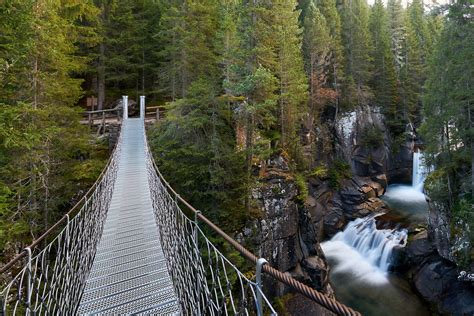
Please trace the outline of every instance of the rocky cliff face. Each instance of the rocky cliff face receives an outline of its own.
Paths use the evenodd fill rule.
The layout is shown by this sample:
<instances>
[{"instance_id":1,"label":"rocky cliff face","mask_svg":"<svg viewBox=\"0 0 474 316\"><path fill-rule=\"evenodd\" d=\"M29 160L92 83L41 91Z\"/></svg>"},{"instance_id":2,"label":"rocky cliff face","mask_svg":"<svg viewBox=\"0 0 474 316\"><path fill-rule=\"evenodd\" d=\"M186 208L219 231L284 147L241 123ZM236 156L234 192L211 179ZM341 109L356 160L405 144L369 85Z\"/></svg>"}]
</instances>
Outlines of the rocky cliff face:
<instances>
[{"instance_id":1,"label":"rocky cliff face","mask_svg":"<svg viewBox=\"0 0 474 316\"><path fill-rule=\"evenodd\" d=\"M337 186L328 174L311 176L308 180L308 195L305 201L298 200L299 191L285 158L277 156L259 165L259 187L253 190L252 196L255 208L261 213L261 219L249 223L239 237L243 241L257 246L259 256L267 258L271 264L282 271L287 272L297 279L329 295L334 295L328 280L329 268L319 244L324 238L330 237L343 229L348 221L365 216L372 212L385 211L385 204L378 198L383 194L388 183L387 170L394 170L404 163L406 170L411 170L411 153L409 160L392 154L390 136L384 125L382 114L376 109L364 107L341 117L335 124L335 136L331 136L332 148L329 155L322 157L320 152L313 160L316 165L322 161L331 163L333 155L350 164L350 175L337 179ZM380 134L373 137L377 143L364 143L362 135L370 129ZM279 296L284 294L289 290L277 283L266 286ZM308 138L305 153L310 153L309 147L320 147L321 140Z\"/></svg>"},{"instance_id":2,"label":"rocky cliff face","mask_svg":"<svg viewBox=\"0 0 474 316\"><path fill-rule=\"evenodd\" d=\"M319 245L318 232L320 228L313 220L310 213L297 201L298 189L294 179L288 167L287 161L282 156L278 156L273 159L268 160L262 168L259 187L253 190L252 196L256 207L261 213L261 219L251 222L239 237L246 241L258 246L258 255L267 259L271 265L318 290L332 296L333 292L328 281L329 268ZM280 283L267 280L265 287L267 291L274 295L282 296L290 290Z\"/></svg>"},{"instance_id":3,"label":"rocky cliff face","mask_svg":"<svg viewBox=\"0 0 474 316\"><path fill-rule=\"evenodd\" d=\"M422 297L433 305L434 309L446 314L455 315L474 315L474 286L473 282L462 278L456 265L452 262L440 256L436 246L428 236L426 231L415 236L406 248L399 248L395 255L397 272L405 274Z\"/></svg>"},{"instance_id":4,"label":"rocky cliff face","mask_svg":"<svg viewBox=\"0 0 474 316\"><path fill-rule=\"evenodd\" d=\"M451 235L450 237L451 231L449 222L449 218L447 218L447 211L443 205L430 201L429 206L430 210L428 220L429 225L428 230L429 236L432 241L438 252L442 257L449 260L454 261L454 257L452 256L450 243Z\"/></svg>"},{"instance_id":5,"label":"rocky cliff face","mask_svg":"<svg viewBox=\"0 0 474 316\"><path fill-rule=\"evenodd\" d=\"M375 107L363 106L355 109L354 111L343 114L335 123L335 153L341 156L350 164L354 175L365 177L385 174L389 182L410 182L411 180L413 151L416 145L415 141L416 137L412 126L408 125L406 129L406 137L402 141L398 141L393 140L384 122L384 117L379 108Z\"/></svg>"},{"instance_id":6,"label":"rocky cliff face","mask_svg":"<svg viewBox=\"0 0 474 316\"><path fill-rule=\"evenodd\" d=\"M377 108L361 107L354 111L344 114L335 122L332 133L327 133L331 128L325 129L324 139L313 137L308 133L303 141L305 157L310 158L312 167L326 166L325 172L314 172L307 179L308 196L302 201L298 187L285 158L276 156L261 165L259 171L259 187L253 190L252 196L255 208L261 212L261 218L250 223L240 236L241 240L256 245L259 256L267 258L272 265L318 290L332 296L333 292L328 279L329 267L318 243L344 229L347 222L374 212L387 212L385 204L379 199L389 182L411 182L413 150L418 146L413 128L407 125L406 140L395 142L384 124L384 117ZM413 285L426 300L435 304L440 311L447 313L472 313L473 285L457 280L457 267L449 261L453 259L450 250L452 246L449 241L449 221L438 208L432 208L429 220L430 225L429 234L419 237L406 248L400 251L398 271L407 274ZM285 294L290 290L276 282L265 284L266 290L277 297ZM350 173L337 170L336 159L349 165ZM316 154L314 148L319 150Z\"/></svg>"},{"instance_id":7,"label":"rocky cliff face","mask_svg":"<svg viewBox=\"0 0 474 316\"><path fill-rule=\"evenodd\" d=\"M310 180L310 196L307 205L310 211L319 215L323 213L323 230L322 232L325 237L331 237L343 229L348 222L360 217L364 217L373 212L381 212L385 211L385 204L378 197L384 193L385 186L369 178L353 176L351 179L346 179L342 181L341 189L334 189L330 187L326 181L314 178Z\"/></svg>"}]
</instances>

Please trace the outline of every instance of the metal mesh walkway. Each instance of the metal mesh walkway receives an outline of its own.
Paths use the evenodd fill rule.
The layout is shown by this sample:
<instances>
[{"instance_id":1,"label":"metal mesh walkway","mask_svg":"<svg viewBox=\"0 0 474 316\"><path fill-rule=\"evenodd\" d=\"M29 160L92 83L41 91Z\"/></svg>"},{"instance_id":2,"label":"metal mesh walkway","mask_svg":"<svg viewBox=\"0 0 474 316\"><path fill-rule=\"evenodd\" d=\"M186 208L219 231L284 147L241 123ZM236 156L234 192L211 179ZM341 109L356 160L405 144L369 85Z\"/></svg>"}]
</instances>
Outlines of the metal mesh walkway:
<instances>
[{"instance_id":1,"label":"metal mesh walkway","mask_svg":"<svg viewBox=\"0 0 474 316\"><path fill-rule=\"evenodd\" d=\"M78 314L176 314L180 312L179 307L160 244L158 229L156 225L151 201L149 185L147 176L143 120L138 119L128 119L122 128L123 138L119 167L111 202L103 232L81 301Z\"/></svg>"}]
</instances>

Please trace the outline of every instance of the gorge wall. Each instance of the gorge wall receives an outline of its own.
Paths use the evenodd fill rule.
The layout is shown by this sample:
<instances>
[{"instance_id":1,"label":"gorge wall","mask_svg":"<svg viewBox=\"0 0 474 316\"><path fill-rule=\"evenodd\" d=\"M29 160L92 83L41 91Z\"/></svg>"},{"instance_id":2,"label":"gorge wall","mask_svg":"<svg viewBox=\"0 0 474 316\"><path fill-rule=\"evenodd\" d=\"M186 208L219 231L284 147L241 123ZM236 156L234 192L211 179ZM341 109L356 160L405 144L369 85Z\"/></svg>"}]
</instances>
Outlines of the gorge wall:
<instances>
[{"instance_id":1,"label":"gorge wall","mask_svg":"<svg viewBox=\"0 0 474 316\"><path fill-rule=\"evenodd\" d=\"M340 116L332 126L328 125L326 133L320 130L309 133L303 137L303 151L310 162L310 171L305 174L307 194L302 189L296 175L290 171L289 162L283 155L276 156L255 166L259 185L251 192L255 208L259 210L261 217L249 224L240 236L241 240L257 246L257 254L270 260L270 264L318 290L333 297L333 291L328 279L329 267L319 244L343 229L349 221L377 212L386 211L385 203L380 199L389 183L411 183L413 151L419 146L413 126L407 126L403 141L394 142L385 124L383 116L377 108L366 106ZM457 266L441 253L447 246L435 241L447 240L442 235L446 230L439 229L441 224L447 225L442 212L430 212L430 223L440 224L420 233L411 232L417 239L405 249L399 252L397 272L407 277L425 300L436 305L435 309L445 312L456 310L469 311L470 306L468 302L473 296L472 288L457 280ZM289 289L276 282L265 286L279 296L289 293ZM315 154L314 148L320 149ZM461 294L455 295L456 290Z\"/></svg>"}]
</instances>

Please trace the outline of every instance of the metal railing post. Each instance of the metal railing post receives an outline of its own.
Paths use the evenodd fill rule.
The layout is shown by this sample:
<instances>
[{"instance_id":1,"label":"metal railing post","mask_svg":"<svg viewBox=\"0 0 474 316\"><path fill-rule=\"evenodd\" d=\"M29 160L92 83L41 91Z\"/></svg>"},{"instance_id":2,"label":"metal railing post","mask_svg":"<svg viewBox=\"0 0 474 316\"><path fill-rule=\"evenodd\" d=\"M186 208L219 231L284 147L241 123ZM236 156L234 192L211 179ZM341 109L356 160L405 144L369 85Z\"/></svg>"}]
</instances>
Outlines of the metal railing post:
<instances>
[{"instance_id":1,"label":"metal railing post","mask_svg":"<svg viewBox=\"0 0 474 316\"><path fill-rule=\"evenodd\" d=\"M65 301L66 301L68 305L70 301L70 298L69 300L71 284L70 286L71 265L70 262L70 251L69 253L70 245L70 218L69 214L66 214L67 219L67 223L65 228L66 230L66 238L65 242L66 246L66 281L65 279L66 284L65 297L66 297ZM66 309L67 311L70 306L69 305Z\"/></svg>"},{"instance_id":2,"label":"metal railing post","mask_svg":"<svg viewBox=\"0 0 474 316\"><path fill-rule=\"evenodd\" d=\"M32 252L30 247L24 248L27 253L28 259L27 269L28 273L27 278L27 284L26 303L26 315L30 315L31 311L31 305L32 285L32 257Z\"/></svg>"},{"instance_id":3,"label":"metal railing post","mask_svg":"<svg viewBox=\"0 0 474 316\"><path fill-rule=\"evenodd\" d=\"M102 134L105 134L106 128L105 130L106 126L106 123L105 112L102 112Z\"/></svg>"},{"instance_id":4,"label":"metal railing post","mask_svg":"<svg viewBox=\"0 0 474 316\"><path fill-rule=\"evenodd\" d=\"M195 212L194 223L195 223L194 232L195 249L196 263L200 259L200 255L198 239L199 234L198 230L199 224L198 219L198 215L202 212L198 210ZM201 282L199 278L199 269L197 264L195 265L196 269L196 276L195 274L196 282L196 294L197 298L196 303L198 310L198 315L201 314L200 302L201 296Z\"/></svg>"},{"instance_id":5,"label":"metal railing post","mask_svg":"<svg viewBox=\"0 0 474 316\"><path fill-rule=\"evenodd\" d=\"M140 119L143 120L145 119L145 96L140 96Z\"/></svg>"},{"instance_id":6,"label":"metal railing post","mask_svg":"<svg viewBox=\"0 0 474 316\"><path fill-rule=\"evenodd\" d=\"M256 270L256 282L257 290L256 288L257 302L257 314L258 316L262 316L263 315L262 294L262 282L261 278L262 272L262 267L267 263L268 263L266 259L262 258L257 259Z\"/></svg>"},{"instance_id":7,"label":"metal railing post","mask_svg":"<svg viewBox=\"0 0 474 316\"><path fill-rule=\"evenodd\" d=\"M123 118L124 120L128 119L128 96L124 96L121 98L123 98L122 102L123 108Z\"/></svg>"}]
</instances>

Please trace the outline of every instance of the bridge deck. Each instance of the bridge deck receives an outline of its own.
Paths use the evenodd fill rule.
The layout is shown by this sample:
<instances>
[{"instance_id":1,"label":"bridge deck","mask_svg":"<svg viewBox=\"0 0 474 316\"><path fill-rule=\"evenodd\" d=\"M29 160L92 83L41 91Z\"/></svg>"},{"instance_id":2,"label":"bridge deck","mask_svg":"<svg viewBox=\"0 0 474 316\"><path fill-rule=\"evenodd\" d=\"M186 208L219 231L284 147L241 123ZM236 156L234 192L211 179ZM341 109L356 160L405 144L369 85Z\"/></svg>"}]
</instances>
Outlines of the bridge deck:
<instances>
[{"instance_id":1,"label":"bridge deck","mask_svg":"<svg viewBox=\"0 0 474 316\"><path fill-rule=\"evenodd\" d=\"M123 142L120 157L118 173L110 206L101 239L79 308L78 314L179 314L179 308L160 244L158 232L153 213L147 176L143 124L140 119L128 119L122 128Z\"/></svg>"}]
</instances>

